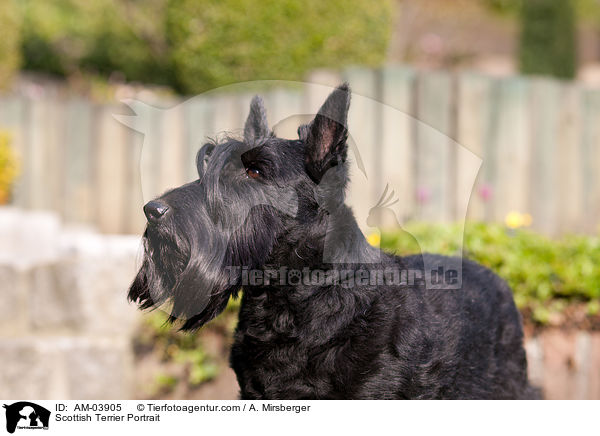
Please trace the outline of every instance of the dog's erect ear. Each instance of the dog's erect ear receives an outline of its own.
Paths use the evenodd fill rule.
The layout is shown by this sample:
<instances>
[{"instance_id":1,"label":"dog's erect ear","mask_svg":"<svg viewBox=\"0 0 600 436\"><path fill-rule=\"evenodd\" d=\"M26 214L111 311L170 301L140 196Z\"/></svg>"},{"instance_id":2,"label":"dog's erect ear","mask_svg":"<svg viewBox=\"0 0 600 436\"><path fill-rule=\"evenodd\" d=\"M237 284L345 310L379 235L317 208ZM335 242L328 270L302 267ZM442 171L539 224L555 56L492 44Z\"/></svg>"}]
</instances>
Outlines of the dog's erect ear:
<instances>
[{"instance_id":1,"label":"dog's erect ear","mask_svg":"<svg viewBox=\"0 0 600 436\"><path fill-rule=\"evenodd\" d=\"M339 160L344 161L346 157L347 123L347 118L350 102L350 91L348 83L343 83L329 95L316 116L308 126L308 131L306 135L305 162L306 171L315 183L319 183L322 177L328 169L338 164Z\"/></svg>"},{"instance_id":2,"label":"dog's erect ear","mask_svg":"<svg viewBox=\"0 0 600 436\"><path fill-rule=\"evenodd\" d=\"M268 126L266 112L263 101L259 96L255 96L252 100L250 106L250 112L246 121L244 129L244 139L246 143L253 144L260 138L266 138L270 133Z\"/></svg>"}]
</instances>

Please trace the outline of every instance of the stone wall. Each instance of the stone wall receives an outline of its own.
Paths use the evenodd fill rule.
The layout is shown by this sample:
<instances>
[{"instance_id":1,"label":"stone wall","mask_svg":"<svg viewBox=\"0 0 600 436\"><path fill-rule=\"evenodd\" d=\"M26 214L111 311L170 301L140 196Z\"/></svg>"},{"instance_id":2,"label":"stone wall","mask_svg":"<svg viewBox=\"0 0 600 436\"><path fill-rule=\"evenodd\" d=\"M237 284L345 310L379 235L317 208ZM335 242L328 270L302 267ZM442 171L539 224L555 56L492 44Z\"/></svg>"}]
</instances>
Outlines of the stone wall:
<instances>
[{"instance_id":1,"label":"stone wall","mask_svg":"<svg viewBox=\"0 0 600 436\"><path fill-rule=\"evenodd\" d=\"M39 212L33 213L10 208L0 208L0 353L2 360L0 367L0 398L51 399L114 399L131 397L133 361L131 347L132 330L138 315L134 307L126 301L127 288L134 276L140 237L128 236L104 236L85 229L64 229L54 215Z\"/></svg>"},{"instance_id":2,"label":"stone wall","mask_svg":"<svg viewBox=\"0 0 600 436\"><path fill-rule=\"evenodd\" d=\"M600 399L600 332L574 331L565 331L555 328L545 330L533 337L527 338L526 343L530 378L533 384L543 389L545 399Z\"/></svg>"}]
</instances>

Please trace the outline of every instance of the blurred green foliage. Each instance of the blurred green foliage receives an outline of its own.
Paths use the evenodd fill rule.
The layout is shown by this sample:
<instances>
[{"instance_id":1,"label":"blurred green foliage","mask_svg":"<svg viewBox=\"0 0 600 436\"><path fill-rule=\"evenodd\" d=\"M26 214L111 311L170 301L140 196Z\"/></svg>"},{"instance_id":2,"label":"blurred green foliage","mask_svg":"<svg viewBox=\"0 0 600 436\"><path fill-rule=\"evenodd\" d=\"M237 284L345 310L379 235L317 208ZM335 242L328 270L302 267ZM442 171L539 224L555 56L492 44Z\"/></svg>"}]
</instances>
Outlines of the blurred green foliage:
<instances>
[{"instance_id":1,"label":"blurred green foliage","mask_svg":"<svg viewBox=\"0 0 600 436\"><path fill-rule=\"evenodd\" d=\"M597 26L600 20L600 2L597 0L570 0L575 10L577 21L584 23L589 23ZM499 15L511 18L516 18L519 14L523 5L526 0L479 0L487 9Z\"/></svg>"},{"instance_id":2,"label":"blurred green foliage","mask_svg":"<svg viewBox=\"0 0 600 436\"><path fill-rule=\"evenodd\" d=\"M575 5L578 19L585 23L589 23L597 26L600 21L600 2L597 0L573 0Z\"/></svg>"},{"instance_id":3,"label":"blurred green foliage","mask_svg":"<svg viewBox=\"0 0 600 436\"><path fill-rule=\"evenodd\" d=\"M21 60L19 47L20 43L20 26L17 6L15 0L0 0L0 27L2 34L0 41L0 89L6 88L10 83L20 65Z\"/></svg>"},{"instance_id":4,"label":"blurred green foliage","mask_svg":"<svg viewBox=\"0 0 600 436\"><path fill-rule=\"evenodd\" d=\"M522 0L481 0L482 4L495 13L502 15L511 16L516 15L519 11L521 6Z\"/></svg>"},{"instance_id":5,"label":"blurred green foliage","mask_svg":"<svg viewBox=\"0 0 600 436\"><path fill-rule=\"evenodd\" d=\"M388 0L358 0L351 2L340 0L265 0L258 2L251 0L169 0L167 19L167 33L172 49L172 59L178 87L188 92L201 92L207 89L236 82L260 79L273 79L290 80L301 79L308 70L320 67L339 67L343 65L356 64L375 66L383 63L392 25L392 2Z\"/></svg>"},{"instance_id":6,"label":"blurred green foliage","mask_svg":"<svg viewBox=\"0 0 600 436\"><path fill-rule=\"evenodd\" d=\"M22 22L22 49L25 69L39 71L64 76L83 71L107 75L113 72L119 72L128 80L165 84L169 81L166 44L163 21L165 0L56 0L49 2L34 0L21 0L19 3Z\"/></svg>"},{"instance_id":7,"label":"blurred green foliage","mask_svg":"<svg viewBox=\"0 0 600 436\"><path fill-rule=\"evenodd\" d=\"M392 25L392 0L323 1L317 0L267 0L260 2L244 0L55 0L48 2L37 0L0 0L11 5L11 12L17 4L21 25L21 48L24 69L66 76L81 73L97 74L106 77L116 72L121 78L131 81L169 85L183 93L196 93L234 82L265 79L301 79L306 72L317 67L339 67L355 63L374 66L383 63ZM9 27L2 24L15 14L1 11L0 21L4 34ZM11 43L10 53L20 53L10 38L4 38L1 44Z\"/></svg>"},{"instance_id":8,"label":"blurred green foliage","mask_svg":"<svg viewBox=\"0 0 600 436\"><path fill-rule=\"evenodd\" d=\"M150 387L148 394L155 395L168 392L176 388L180 382L192 388L217 376L218 372L218 365L214 356L211 356L205 351L201 336L179 332L166 322L168 318L165 312L157 310L144 317L144 323L136 340L136 349L151 348L163 365L163 369L154 376L154 385Z\"/></svg>"},{"instance_id":9,"label":"blurred green foliage","mask_svg":"<svg viewBox=\"0 0 600 436\"><path fill-rule=\"evenodd\" d=\"M185 333L177 330L177 328L167 322L169 316L160 309L147 314L136 338L135 348L140 355L146 352L152 352L161 363L161 370L154 375L154 380L147 393L153 396L159 396L172 391L182 384L184 390L194 389L203 383L214 379L225 364L222 355L213 355L206 351L203 335ZM235 326L240 300L231 299L223 314L203 327L202 332L210 331L223 338L228 337Z\"/></svg>"},{"instance_id":10,"label":"blurred green foliage","mask_svg":"<svg viewBox=\"0 0 600 436\"><path fill-rule=\"evenodd\" d=\"M521 16L520 71L526 74L552 75L559 78L570 79L576 76L577 63L576 18L574 0L527 0L522 3Z\"/></svg>"},{"instance_id":11,"label":"blurred green foliage","mask_svg":"<svg viewBox=\"0 0 600 436\"><path fill-rule=\"evenodd\" d=\"M571 303L586 303L590 314L599 310L600 284L600 238L595 236L566 236L556 241L524 229L512 230L500 225L479 223L467 223L464 234L464 255L491 268L508 282L513 290L518 307L531 312L536 322L545 323L551 310L559 310ZM451 255L460 255L461 228L459 224L445 225L419 224L406 225L404 229L417 239L423 251ZM403 237L403 233L393 231L382 233L381 248L403 255L414 252L414 245L410 238Z\"/></svg>"}]
</instances>

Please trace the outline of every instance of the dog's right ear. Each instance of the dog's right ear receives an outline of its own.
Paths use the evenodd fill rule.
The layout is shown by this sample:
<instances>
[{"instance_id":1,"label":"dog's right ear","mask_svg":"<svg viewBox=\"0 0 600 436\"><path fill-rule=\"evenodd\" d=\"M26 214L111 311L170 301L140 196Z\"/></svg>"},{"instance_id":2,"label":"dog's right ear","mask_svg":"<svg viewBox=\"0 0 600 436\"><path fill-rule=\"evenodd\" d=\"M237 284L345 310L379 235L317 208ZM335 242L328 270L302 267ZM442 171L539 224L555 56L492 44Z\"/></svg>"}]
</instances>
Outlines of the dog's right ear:
<instances>
[{"instance_id":1,"label":"dog's right ear","mask_svg":"<svg viewBox=\"0 0 600 436\"><path fill-rule=\"evenodd\" d=\"M316 116L303 132L299 131L300 136L306 135L305 158L305 168L308 174L315 183L319 183L324 174L332 167L345 160L347 151L346 142L348 133L347 128L347 119L350 102L350 91L348 83L343 83L329 95Z\"/></svg>"},{"instance_id":2,"label":"dog's right ear","mask_svg":"<svg viewBox=\"0 0 600 436\"><path fill-rule=\"evenodd\" d=\"M255 96L252 100L250 106L250 112L246 121L244 129L244 141L249 144L254 144L261 138L267 138L270 134L269 128L268 126L266 112L263 101L259 96Z\"/></svg>"}]
</instances>

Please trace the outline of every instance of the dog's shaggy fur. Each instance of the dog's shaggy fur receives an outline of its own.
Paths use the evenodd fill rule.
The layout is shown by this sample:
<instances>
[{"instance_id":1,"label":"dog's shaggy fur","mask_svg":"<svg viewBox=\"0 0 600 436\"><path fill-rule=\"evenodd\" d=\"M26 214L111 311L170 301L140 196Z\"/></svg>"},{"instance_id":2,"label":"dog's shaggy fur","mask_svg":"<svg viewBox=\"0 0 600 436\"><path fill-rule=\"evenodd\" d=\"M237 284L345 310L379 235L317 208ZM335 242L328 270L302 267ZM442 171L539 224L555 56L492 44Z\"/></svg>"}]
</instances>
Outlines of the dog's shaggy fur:
<instances>
[{"instance_id":1,"label":"dog's shaggy fur","mask_svg":"<svg viewBox=\"0 0 600 436\"><path fill-rule=\"evenodd\" d=\"M243 287L243 296L230 359L244 399L516 399L537 398L537 391L529 385L520 317L507 284L489 270L471 261L432 255L398 257L380 252L365 241L349 208L344 205L344 192L348 179L346 122L350 98L349 88L344 84L330 95L312 122L299 128L299 140L286 140L275 137L268 128L261 99L254 98L242 140L231 139L203 146L197 157L199 180L173 190L144 206L149 223L144 236L146 258L129 292L129 298L147 308L170 302L172 320L183 319L182 329L197 329L223 311L228 301ZM283 281L281 275L259 283L245 283L244 272L248 269L263 271L332 271L340 274L325 282ZM387 269L418 272L416 281L390 284L363 282L349 286L341 279L346 274L374 273ZM462 286L458 289L426 289L426 268L462 267Z\"/></svg>"}]
</instances>

